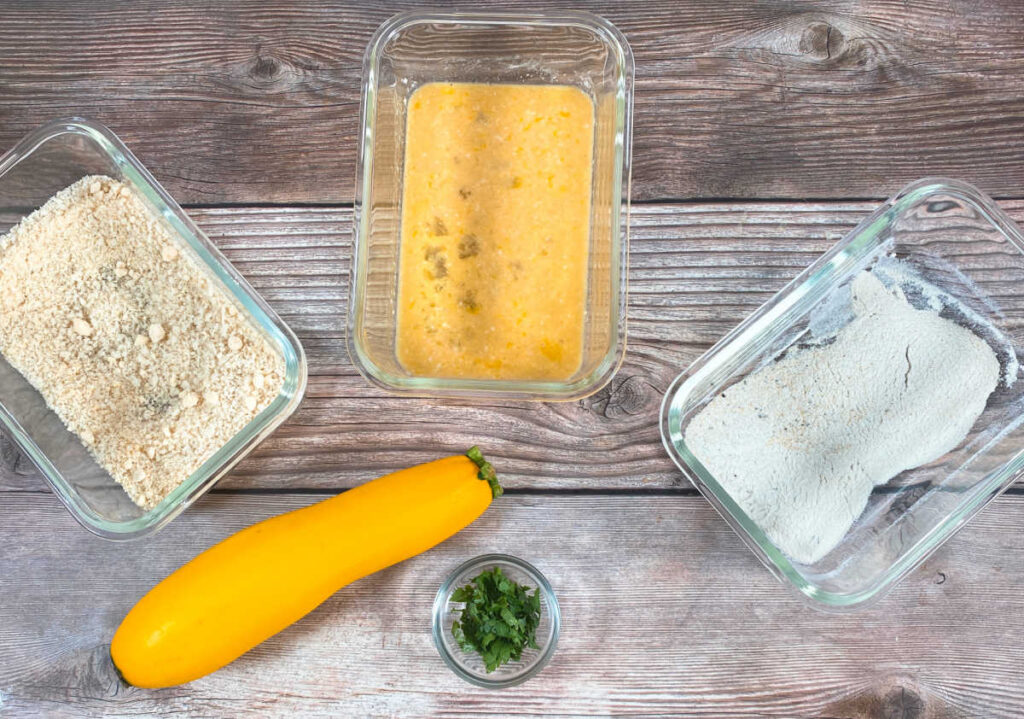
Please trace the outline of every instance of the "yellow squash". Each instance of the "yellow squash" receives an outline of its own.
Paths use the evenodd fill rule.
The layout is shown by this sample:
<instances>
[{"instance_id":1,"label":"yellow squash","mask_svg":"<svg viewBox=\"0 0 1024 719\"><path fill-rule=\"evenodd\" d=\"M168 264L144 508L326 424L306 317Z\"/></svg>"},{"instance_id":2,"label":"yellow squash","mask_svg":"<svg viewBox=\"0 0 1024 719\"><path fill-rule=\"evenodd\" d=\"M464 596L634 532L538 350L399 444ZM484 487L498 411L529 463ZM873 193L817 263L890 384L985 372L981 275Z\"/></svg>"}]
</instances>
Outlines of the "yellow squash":
<instances>
[{"instance_id":1,"label":"yellow squash","mask_svg":"<svg viewBox=\"0 0 1024 719\"><path fill-rule=\"evenodd\" d=\"M183 684L215 671L307 614L340 588L356 580L429 549L474 521L502 491L493 471L475 446L464 456L449 457L387 475L319 503L266 520L233 535L204 552L159 583L132 608L114 635L110 651L114 664L127 682L138 687L157 688Z\"/></svg>"}]
</instances>

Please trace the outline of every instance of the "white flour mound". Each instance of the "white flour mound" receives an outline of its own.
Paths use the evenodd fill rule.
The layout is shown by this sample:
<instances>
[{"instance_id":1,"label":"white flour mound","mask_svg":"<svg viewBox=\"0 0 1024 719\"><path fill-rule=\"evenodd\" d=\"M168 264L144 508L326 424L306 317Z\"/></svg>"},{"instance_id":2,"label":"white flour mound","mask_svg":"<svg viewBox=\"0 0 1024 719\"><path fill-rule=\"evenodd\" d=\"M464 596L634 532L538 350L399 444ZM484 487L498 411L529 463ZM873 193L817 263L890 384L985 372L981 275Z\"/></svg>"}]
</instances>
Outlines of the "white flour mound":
<instances>
[{"instance_id":1,"label":"white flour mound","mask_svg":"<svg viewBox=\"0 0 1024 719\"><path fill-rule=\"evenodd\" d=\"M864 509L872 488L909 469L935 460L962 443L1000 379L1000 363L990 347L974 333L930 311L913 309L901 294L894 294L869 272L861 272L852 283L853 319L827 344L794 350L715 397L690 423L685 432L685 444L745 512L785 554L797 562L812 564L834 549Z\"/></svg>"}]
</instances>

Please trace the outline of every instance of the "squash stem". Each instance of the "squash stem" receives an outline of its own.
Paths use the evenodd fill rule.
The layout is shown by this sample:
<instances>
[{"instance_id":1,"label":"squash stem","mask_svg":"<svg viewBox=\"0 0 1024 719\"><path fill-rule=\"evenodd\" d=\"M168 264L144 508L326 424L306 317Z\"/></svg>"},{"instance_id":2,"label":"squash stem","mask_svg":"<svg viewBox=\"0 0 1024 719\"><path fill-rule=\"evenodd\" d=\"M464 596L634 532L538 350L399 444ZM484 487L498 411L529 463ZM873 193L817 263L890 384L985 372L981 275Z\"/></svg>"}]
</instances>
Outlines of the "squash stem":
<instances>
[{"instance_id":1,"label":"squash stem","mask_svg":"<svg viewBox=\"0 0 1024 719\"><path fill-rule=\"evenodd\" d=\"M478 446L473 446L466 452L466 456L470 458L479 468L478 478L488 482L492 493L492 498L497 498L503 494L503 489L500 484L493 466L485 460Z\"/></svg>"}]
</instances>

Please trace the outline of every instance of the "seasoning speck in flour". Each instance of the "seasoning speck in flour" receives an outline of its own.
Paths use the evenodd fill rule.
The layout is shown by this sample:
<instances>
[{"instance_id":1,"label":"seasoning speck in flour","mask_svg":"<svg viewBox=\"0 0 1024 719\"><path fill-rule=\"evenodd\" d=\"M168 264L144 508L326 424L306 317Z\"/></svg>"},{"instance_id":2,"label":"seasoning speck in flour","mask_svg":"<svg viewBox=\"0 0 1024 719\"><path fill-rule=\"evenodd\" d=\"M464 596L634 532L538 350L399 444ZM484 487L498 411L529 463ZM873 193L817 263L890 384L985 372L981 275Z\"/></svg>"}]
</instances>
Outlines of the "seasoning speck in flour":
<instances>
[{"instance_id":1,"label":"seasoning speck in flour","mask_svg":"<svg viewBox=\"0 0 1024 719\"><path fill-rule=\"evenodd\" d=\"M206 277L197 260L186 254L160 221L126 185L105 176L88 176L62 191L0 238L0 352L39 392L50 407L139 506L149 509L157 504L276 398L284 380L284 360L267 339L243 318L226 295Z\"/></svg>"},{"instance_id":2,"label":"seasoning speck in flour","mask_svg":"<svg viewBox=\"0 0 1024 719\"><path fill-rule=\"evenodd\" d=\"M835 548L864 509L873 487L884 483L906 470L931 462L960 445L981 413L1000 379L1000 364L989 345L969 330L930 311L913 309L898 290L890 291L870 272L861 272L852 283L853 319L826 344L793 350L715 397L688 425L685 434L686 445L746 513L786 555L800 563L815 563Z\"/></svg>"}]
</instances>

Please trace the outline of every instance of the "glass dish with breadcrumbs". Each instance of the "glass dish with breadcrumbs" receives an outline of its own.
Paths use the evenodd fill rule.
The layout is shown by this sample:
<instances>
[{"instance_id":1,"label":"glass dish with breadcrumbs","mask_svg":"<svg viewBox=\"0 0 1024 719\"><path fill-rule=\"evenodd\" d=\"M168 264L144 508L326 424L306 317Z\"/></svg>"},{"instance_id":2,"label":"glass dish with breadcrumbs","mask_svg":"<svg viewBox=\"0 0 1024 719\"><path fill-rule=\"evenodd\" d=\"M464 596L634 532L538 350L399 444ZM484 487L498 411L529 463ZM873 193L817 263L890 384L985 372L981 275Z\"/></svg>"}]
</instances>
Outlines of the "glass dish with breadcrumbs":
<instances>
[{"instance_id":1,"label":"glass dish with breadcrumbs","mask_svg":"<svg viewBox=\"0 0 1024 719\"><path fill-rule=\"evenodd\" d=\"M606 20L586 12L500 13L415 11L399 14L383 24L371 41L364 60L361 148L356 190L354 254L347 340L350 354L358 370L377 386L403 394L570 401L598 391L615 374L624 353L633 62L626 38Z\"/></svg>"},{"instance_id":2,"label":"glass dish with breadcrumbs","mask_svg":"<svg viewBox=\"0 0 1024 719\"><path fill-rule=\"evenodd\" d=\"M125 539L151 534L189 506L296 409L307 381L304 353L295 335L243 279L111 131L97 123L75 118L52 122L30 134L0 160L0 422L79 522L102 538Z\"/></svg>"}]
</instances>

